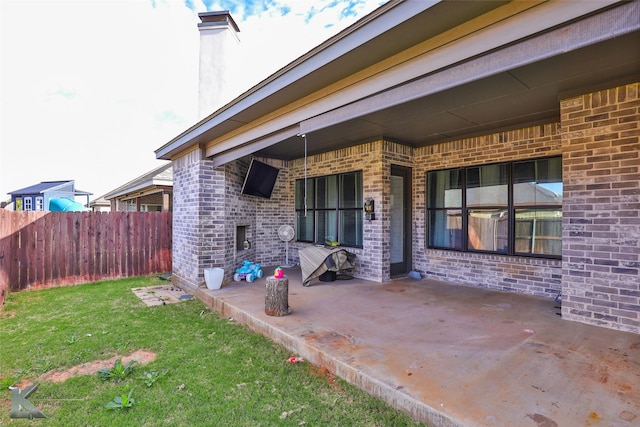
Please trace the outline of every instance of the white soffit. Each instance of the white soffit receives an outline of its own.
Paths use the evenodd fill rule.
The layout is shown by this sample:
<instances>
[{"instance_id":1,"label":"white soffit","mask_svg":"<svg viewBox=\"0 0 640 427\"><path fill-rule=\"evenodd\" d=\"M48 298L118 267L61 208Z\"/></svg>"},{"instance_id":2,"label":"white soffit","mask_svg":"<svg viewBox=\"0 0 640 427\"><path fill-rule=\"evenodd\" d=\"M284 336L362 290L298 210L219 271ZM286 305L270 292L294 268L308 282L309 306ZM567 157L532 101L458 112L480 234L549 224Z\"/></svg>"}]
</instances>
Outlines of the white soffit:
<instances>
[{"instance_id":1,"label":"white soffit","mask_svg":"<svg viewBox=\"0 0 640 427\"><path fill-rule=\"evenodd\" d=\"M467 40L460 40L399 65L389 72L371 79L333 96L333 103L325 109L326 113L318 114L300 123L300 132L309 133L377 111L420 98L506 71L539 61L633 31L638 30L640 18L640 4L636 1L539 35L482 56L477 56L481 52L474 52L480 45L485 52L498 47L496 41L504 45L530 34L558 25L575 15L576 11L568 7L578 2L560 2L560 11L556 7L558 3L547 4L519 15L515 18L501 22ZM602 2L580 2L581 6L595 5L602 7ZM511 40L506 41L498 34L508 33ZM425 77L417 78L416 71ZM368 97L366 92L375 94ZM476 56L471 60L464 60Z\"/></svg>"},{"instance_id":2,"label":"white soffit","mask_svg":"<svg viewBox=\"0 0 640 427\"><path fill-rule=\"evenodd\" d=\"M528 64L637 29L638 13L638 4L629 4L624 8L616 8L546 33L544 31L612 4L616 1L600 1L596 2L553 2L534 7L491 25L477 32L411 59L304 106L229 137L223 135L209 144L206 155L216 155L215 163L219 164L236 159L282 141L298 133L306 134L403 103ZM281 132L277 129L292 129L298 124L297 131ZM529 39L525 38L536 33L541 35Z\"/></svg>"}]
</instances>

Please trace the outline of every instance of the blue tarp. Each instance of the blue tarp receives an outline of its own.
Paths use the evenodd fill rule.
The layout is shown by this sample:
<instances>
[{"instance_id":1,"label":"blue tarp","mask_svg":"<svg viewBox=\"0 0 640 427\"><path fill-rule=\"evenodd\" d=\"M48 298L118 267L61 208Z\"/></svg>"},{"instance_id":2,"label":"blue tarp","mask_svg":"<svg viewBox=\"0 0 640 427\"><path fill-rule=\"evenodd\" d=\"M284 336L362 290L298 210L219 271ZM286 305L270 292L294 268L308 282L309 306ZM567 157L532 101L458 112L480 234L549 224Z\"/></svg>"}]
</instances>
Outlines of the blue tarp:
<instances>
[{"instance_id":1,"label":"blue tarp","mask_svg":"<svg viewBox=\"0 0 640 427\"><path fill-rule=\"evenodd\" d=\"M49 211L77 212L86 211L88 210L80 203L76 201L69 198L52 198L49 202Z\"/></svg>"}]
</instances>

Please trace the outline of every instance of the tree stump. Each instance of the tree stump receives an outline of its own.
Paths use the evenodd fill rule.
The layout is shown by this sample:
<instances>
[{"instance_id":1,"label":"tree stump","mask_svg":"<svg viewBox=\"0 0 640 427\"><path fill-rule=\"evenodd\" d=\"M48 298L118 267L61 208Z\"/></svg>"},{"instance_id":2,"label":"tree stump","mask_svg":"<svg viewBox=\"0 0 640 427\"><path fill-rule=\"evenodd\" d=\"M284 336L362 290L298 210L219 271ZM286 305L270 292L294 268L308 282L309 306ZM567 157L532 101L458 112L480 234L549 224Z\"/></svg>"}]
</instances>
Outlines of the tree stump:
<instances>
[{"instance_id":1,"label":"tree stump","mask_svg":"<svg viewBox=\"0 0 640 427\"><path fill-rule=\"evenodd\" d=\"M275 278L273 275L266 278L265 301L265 313L270 316L283 316L288 315L291 311L288 302L288 279L286 276L282 278Z\"/></svg>"}]
</instances>

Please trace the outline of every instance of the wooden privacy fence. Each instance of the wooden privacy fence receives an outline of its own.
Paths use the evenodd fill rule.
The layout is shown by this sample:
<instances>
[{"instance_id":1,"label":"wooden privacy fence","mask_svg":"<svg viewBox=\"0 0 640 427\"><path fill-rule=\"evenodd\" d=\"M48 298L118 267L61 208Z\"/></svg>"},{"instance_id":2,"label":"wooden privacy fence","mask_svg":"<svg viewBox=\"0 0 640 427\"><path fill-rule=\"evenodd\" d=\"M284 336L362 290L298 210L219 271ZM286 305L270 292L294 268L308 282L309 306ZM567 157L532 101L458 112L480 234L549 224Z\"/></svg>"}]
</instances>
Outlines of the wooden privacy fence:
<instances>
[{"instance_id":1,"label":"wooden privacy fence","mask_svg":"<svg viewBox=\"0 0 640 427\"><path fill-rule=\"evenodd\" d=\"M0 294L0 304L8 291L42 288L59 285L84 283L97 280L145 275L171 271L172 227L172 212L15 212L0 209Z\"/></svg>"}]
</instances>

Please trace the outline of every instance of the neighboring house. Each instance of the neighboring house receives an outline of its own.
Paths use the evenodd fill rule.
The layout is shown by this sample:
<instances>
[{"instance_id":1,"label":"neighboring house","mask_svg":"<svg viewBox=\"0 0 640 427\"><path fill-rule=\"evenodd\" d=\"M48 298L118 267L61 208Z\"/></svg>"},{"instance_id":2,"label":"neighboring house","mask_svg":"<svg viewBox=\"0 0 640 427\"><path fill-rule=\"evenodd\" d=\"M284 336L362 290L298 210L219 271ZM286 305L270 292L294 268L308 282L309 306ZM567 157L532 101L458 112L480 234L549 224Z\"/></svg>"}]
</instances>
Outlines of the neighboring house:
<instances>
[{"instance_id":1,"label":"neighboring house","mask_svg":"<svg viewBox=\"0 0 640 427\"><path fill-rule=\"evenodd\" d=\"M89 204L89 208L90 208L92 212L107 212L111 211L111 203L102 196L100 197L92 200Z\"/></svg>"},{"instance_id":2,"label":"neighboring house","mask_svg":"<svg viewBox=\"0 0 640 427\"><path fill-rule=\"evenodd\" d=\"M75 197L82 197L86 198L86 202L82 204L86 209L89 203L89 197L92 193L75 189L75 180L67 180L63 181L47 181L7 193L11 196L11 201L16 211L46 211L53 210L51 204L51 199L67 199L75 203Z\"/></svg>"},{"instance_id":3,"label":"neighboring house","mask_svg":"<svg viewBox=\"0 0 640 427\"><path fill-rule=\"evenodd\" d=\"M173 177L172 164L168 162L121 186L105 194L92 203L95 211L100 206L109 205L111 211L172 211Z\"/></svg>"},{"instance_id":4,"label":"neighboring house","mask_svg":"<svg viewBox=\"0 0 640 427\"><path fill-rule=\"evenodd\" d=\"M269 266L285 262L285 246L276 233L281 224L294 225L296 235L289 252L294 261L300 248L333 239L357 255L355 276L381 282L415 271L425 277L457 284L550 297L562 294L562 318L640 334L640 167L640 1L541 2L499 1L391 1L223 106L210 100L210 114L156 151L157 158L172 160L174 176L173 276L181 287L194 288L203 282L203 268L223 267L227 281L244 258ZM242 194L245 177L253 158L280 169L270 199ZM201 46L208 44L213 31L219 34L238 30L226 12L201 13ZM238 236L243 236L252 245L240 246ZM208 81L201 73L201 96ZM216 55L209 49L201 49L201 56Z\"/></svg>"}]
</instances>

